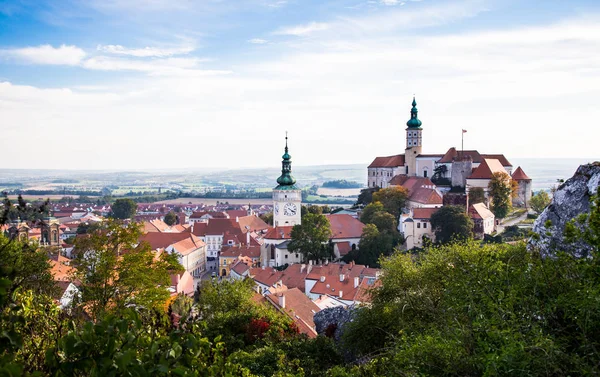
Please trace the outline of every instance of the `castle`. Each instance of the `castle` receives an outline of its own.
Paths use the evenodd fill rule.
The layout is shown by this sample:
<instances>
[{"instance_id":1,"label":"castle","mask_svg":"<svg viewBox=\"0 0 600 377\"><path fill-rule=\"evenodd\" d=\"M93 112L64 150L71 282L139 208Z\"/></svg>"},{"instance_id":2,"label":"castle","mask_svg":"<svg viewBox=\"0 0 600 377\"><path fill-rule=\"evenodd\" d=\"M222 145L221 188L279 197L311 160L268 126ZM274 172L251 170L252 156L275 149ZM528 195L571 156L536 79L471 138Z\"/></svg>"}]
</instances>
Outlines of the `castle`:
<instances>
[{"instance_id":1,"label":"castle","mask_svg":"<svg viewBox=\"0 0 600 377\"><path fill-rule=\"evenodd\" d=\"M406 124L406 146L403 154L383 157L376 157L368 167L368 188L386 188L392 186L397 182L406 181L406 177L417 177L428 178L423 185L431 186L429 179L436 184L435 189L442 195L453 188L463 189L468 194L469 190L475 187L481 187L487 195L487 188L494 172L504 172L519 184L518 195L513 201L516 206L527 206L531 197L531 180L520 167L513 171L513 166L503 154L481 154L476 150L458 150L454 147L449 148L444 154L423 154L422 122L418 119L417 99L413 98L410 118Z\"/></svg>"}]
</instances>

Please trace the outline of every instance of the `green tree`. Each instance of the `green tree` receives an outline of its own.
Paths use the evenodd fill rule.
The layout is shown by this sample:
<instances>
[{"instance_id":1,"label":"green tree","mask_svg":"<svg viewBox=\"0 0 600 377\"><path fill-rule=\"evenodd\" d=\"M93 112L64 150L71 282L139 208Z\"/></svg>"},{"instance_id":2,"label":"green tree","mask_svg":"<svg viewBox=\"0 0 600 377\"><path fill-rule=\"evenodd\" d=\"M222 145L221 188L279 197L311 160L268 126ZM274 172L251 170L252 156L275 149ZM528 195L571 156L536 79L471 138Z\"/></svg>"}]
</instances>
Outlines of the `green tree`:
<instances>
[{"instance_id":1,"label":"green tree","mask_svg":"<svg viewBox=\"0 0 600 377\"><path fill-rule=\"evenodd\" d=\"M273 224L273 212L270 212L259 215L259 216L265 223L272 226Z\"/></svg>"},{"instance_id":2,"label":"green tree","mask_svg":"<svg viewBox=\"0 0 600 377\"><path fill-rule=\"evenodd\" d=\"M164 220L164 221L167 225L172 226L176 224L178 219L177 220L177 215L172 211L171 211L165 215Z\"/></svg>"},{"instance_id":3,"label":"green tree","mask_svg":"<svg viewBox=\"0 0 600 377\"><path fill-rule=\"evenodd\" d=\"M137 210L137 206L136 202L131 199L117 199L111 206L111 212L110 217L117 219L128 219L132 218L135 214Z\"/></svg>"},{"instance_id":4,"label":"green tree","mask_svg":"<svg viewBox=\"0 0 600 377\"><path fill-rule=\"evenodd\" d=\"M497 172L493 174L488 186L488 192L491 199L491 209L495 216L495 217L500 219L506 217L510 211L512 207L511 199L513 195L513 191L512 180L508 174L501 172Z\"/></svg>"},{"instance_id":5,"label":"green tree","mask_svg":"<svg viewBox=\"0 0 600 377\"><path fill-rule=\"evenodd\" d=\"M381 202L375 201L377 202L372 202L365 207L362 212L360 220L365 224L368 224L372 222L372 218L376 213L385 211L383 204Z\"/></svg>"},{"instance_id":6,"label":"green tree","mask_svg":"<svg viewBox=\"0 0 600 377\"><path fill-rule=\"evenodd\" d=\"M287 248L292 252L298 252L302 253L305 259L319 261L330 257L330 251L326 244L332 235L330 224L326 216L319 214L307 213L303 219L301 224L295 225L292 229L290 242Z\"/></svg>"},{"instance_id":7,"label":"green tree","mask_svg":"<svg viewBox=\"0 0 600 377\"><path fill-rule=\"evenodd\" d=\"M81 293L79 305L82 309L84 306L94 320L109 312L119 312L127 306L139 306L149 309L162 307L169 297L169 293L166 289L170 284L170 272L183 269L174 256L163 251L158 258L147 243L137 244L142 230L135 222L125 226L120 221L110 220L102 228L92 233L88 233L87 237L78 238L75 245L75 249L77 253L74 263L76 269L73 277L80 282L79 286Z\"/></svg>"},{"instance_id":8,"label":"green tree","mask_svg":"<svg viewBox=\"0 0 600 377\"><path fill-rule=\"evenodd\" d=\"M373 267L378 267L381 256L388 256L392 254L396 245L398 242L399 235L393 233L388 230L380 231L375 224L368 224L364 227L359 246L357 250L353 250L350 254L350 258L359 264L367 265Z\"/></svg>"},{"instance_id":9,"label":"green tree","mask_svg":"<svg viewBox=\"0 0 600 377\"><path fill-rule=\"evenodd\" d=\"M406 201L408 197L408 192L406 188L399 186L392 187L386 188L373 193L373 201L377 201L382 203L386 211L394 216L394 218L398 218L401 212L401 210L405 205Z\"/></svg>"},{"instance_id":10,"label":"green tree","mask_svg":"<svg viewBox=\"0 0 600 377\"><path fill-rule=\"evenodd\" d=\"M469 205L471 205L479 203L484 203L485 201L485 194L483 188L479 187L475 187L471 189L470 188L468 195Z\"/></svg>"},{"instance_id":11,"label":"green tree","mask_svg":"<svg viewBox=\"0 0 600 377\"><path fill-rule=\"evenodd\" d=\"M551 199L549 195L546 191L542 190L540 190L540 191L532 196L529 203L531 207L535 212L540 213L550 204L551 200Z\"/></svg>"},{"instance_id":12,"label":"green tree","mask_svg":"<svg viewBox=\"0 0 600 377\"><path fill-rule=\"evenodd\" d=\"M361 205L365 206L371 203L372 201L373 193L377 192L380 189L377 187L375 188L369 188L363 189L361 190L357 199L356 205Z\"/></svg>"},{"instance_id":13,"label":"green tree","mask_svg":"<svg viewBox=\"0 0 600 377\"><path fill-rule=\"evenodd\" d=\"M450 242L455 239L460 240L464 240L472 238L473 222L467 214L462 206L443 206L431 216L431 225L436 237L436 242L444 244Z\"/></svg>"},{"instance_id":14,"label":"green tree","mask_svg":"<svg viewBox=\"0 0 600 377\"><path fill-rule=\"evenodd\" d=\"M379 231L380 232L397 233L397 222L395 218L390 214L386 212L381 211L375 213L372 217L370 223L376 226Z\"/></svg>"}]
</instances>

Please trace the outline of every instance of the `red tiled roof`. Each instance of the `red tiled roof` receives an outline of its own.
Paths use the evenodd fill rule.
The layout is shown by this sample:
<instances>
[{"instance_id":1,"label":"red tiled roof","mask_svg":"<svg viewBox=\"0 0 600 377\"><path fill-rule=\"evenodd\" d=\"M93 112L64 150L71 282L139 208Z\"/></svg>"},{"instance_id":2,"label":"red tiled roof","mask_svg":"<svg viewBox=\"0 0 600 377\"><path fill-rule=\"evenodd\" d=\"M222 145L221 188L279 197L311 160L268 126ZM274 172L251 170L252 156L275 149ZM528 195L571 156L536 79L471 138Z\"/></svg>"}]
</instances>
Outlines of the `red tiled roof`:
<instances>
[{"instance_id":1,"label":"red tiled roof","mask_svg":"<svg viewBox=\"0 0 600 377\"><path fill-rule=\"evenodd\" d=\"M351 216L346 214L335 214L331 215L326 215L329 221L332 233L332 239L356 238L360 238L362 234L363 228L366 226L363 223Z\"/></svg>"},{"instance_id":2,"label":"red tiled roof","mask_svg":"<svg viewBox=\"0 0 600 377\"><path fill-rule=\"evenodd\" d=\"M416 219L425 219L429 220L433 214L439 210L439 208L414 208L413 211L413 218Z\"/></svg>"},{"instance_id":3,"label":"red tiled roof","mask_svg":"<svg viewBox=\"0 0 600 377\"><path fill-rule=\"evenodd\" d=\"M271 294L266 296L270 303L283 312L288 315L291 319L295 321L299 319L306 323L311 330L307 332L303 331L304 330L301 326L301 331L312 337L318 336L315 330L314 315L315 313L320 311L320 308L316 305L301 291L297 288L293 288L276 294ZM285 299L284 308L280 305L279 296L281 296Z\"/></svg>"},{"instance_id":4,"label":"red tiled roof","mask_svg":"<svg viewBox=\"0 0 600 377\"><path fill-rule=\"evenodd\" d=\"M235 271L238 275L242 276L245 272L249 270L250 268L247 264L240 260L241 261L236 262L232 268L230 269L233 271Z\"/></svg>"},{"instance_id":5,"label":"red tiled roof","mask_svg":"<svg viewBox=\"0 0 600 377\"><path fill-rule=\"evenodd\" d=\"M265 234L264 239L290 239L291 237L291 231L293 227L294 226L280 226L278 227L274 227L269 229L267 233Z\"/></svg>"},{"instance_id":6,"label":"red tiled roof","mask_svg":"<svg viewBox=\"0 0 600 377\"><path fill-rule=\"evenodd\" d=\"M513 172L512 179L515 180L531 180L525 173L520 166Z\"/></svg>"},{"instance_id":7,"label":"red tiled roof","mask_svg":"<svg viewBox=\"0 0 600 377\"><path fill-rule=\"evenodd\" d=\"M481 162L482 158L478 151L474 150L457 151L455 147L451 147L446 153L437 163L451 163L455 159L461 157L467 157L467 156L472 158L473 162L477 163Z\"/></svg>"},{"instance_id":8,"label":"red tiled roof","mask_svg":"<svg viewBox=\"0 0 600 377\"><path fill-rule=\"evenodd\" d=\"M260 246L254 246L256 245L249 246L245 245L243 246L233 246L228 248L224 248L221 252L220 257L237 257L239 256L244 257L254 258L252 259L260 258Z\"/></svg>"},{"instance_id":9,"label":"red tiled roof","mask_svg":"<svg viewBox=\"0 0 600 377\"><path fill-rule=\"evenodd\" d=\"M208 220L208 223L195 223L193 229L193 234L198 236L215 235L223 235L227 232L234 234L240 233L241 231L238 224L235 219L226 219L216 218Z\"/></svg>"},{"instance_id":10,"label":"red tiled roof","mask_svg":"<svg viewBox=\"0 0 600 377\"><path fill-rule=\"evenodd\" d=\"M469 214L471 218L477 219L481 219L494 218L494 214L482 203L477 203L475 204L470 206L469 209Z\"/></svg>"},{"instance_id":11,"label":"red tiled roof","mask_svg":"<svg viewBox=\"0 0 600 377\"><path fill-rule=\"evenodd\" d=\"M208 215L213 219L227 219L228 217L227 213L215 211L214 212L210 211L201 211L199 212L193 212L191 216L190 215L190 219L194 219L204 217L202 216Z\"/></svg>"},{"instance_id":12,"label":"red tiled roof","mask_svg":"<svg viewBox=\"0 0 600 377\"><path fill-rule=\"evenodd\" d=\"M190 239L194 244L201 245L205 244L198 238L187 232L179 233L170 233L150 232L141 236L139 240L141 244L141 242L147 242L153 250L159 249L163 249L167 247L185 239ZM180 247L184 245L183 243Z\"/></svg>"},{"instance_id":13,"label":"red tiled roof","mask_svg":"<svg viewBox=\"0 0 600 377\"><path fill-rule=\"evenodd\" d=\"M262 220L262 219L257 216L243 216L238 218L239 227L242 231L242 232L246 233L249 229L251 232L264 230L269 228L269 225Z\"/></svg>"},{"instance_id":14,"label":"red tiled roof","mask_svg":"<svg viewBox=\"0 0 600 377\"><path fill-rule=\"evenodd\" d=\"M493 174L493 173L502 172L508 174L500 162L496 159L484 159L481 163L467 179L491 179Z\"/></svg>"},{"instance_id":15,"label":"red tiled roof","mask_svg":"<svg viewBox=\"0 0 600 377\"><path fill-rule=\"evenodd\" d=\"M443 204L443 197L434 189L435 185L429 178L423 177L414 177L416 176L409 177L405 175L397 175L392 178L389 183L393 186L401 186L407 189L409 194L408 200L416 202L426 204L440 205Z\"/></svg>"},{"instance_id":16,"label":"red tiled roof","mask_svg":"<svg viewBox=\"0 0 600 377\"><path fill-rule=\"evenodd\" d=\"M367 168L386 167L393 167L404 166L405 162L405 157L403 153L398 155L383 157L376 157L373 161Z\"/></svg>"},{"instance_id":17,"label":"red tiled roof","mask_svg":"<svg viewBox=\"0 0 600 377\"><path fill-rule=\"evenodd\" d=\"M205 245L205 243L199 238L194 235L190 233L182 233L189 236L177 242L172 244L175 251L184 256L189 254Z\"/></svg>"},{"instance_id":18,"label":"red tiled roof","mask_svg":"<svg viewBox=\"0 0 600 377\"><path fill-rule=\"evenodd\" d=\"M483 154L481 155L483 159L496 159L505 167L512 167L512 165L503 154Z\"/></svg>"},{"instance_id":19,"label":"red tiled roof","mask_svg":"<svg viewBox=\"0 0 600 377\"><path fill-rule=\"evenodd\" d=\"M346 241L347 242L342 242L336 243L340 256L342 257L348 254L352 249L350 242Z\"/></svg>"}]
</instances>

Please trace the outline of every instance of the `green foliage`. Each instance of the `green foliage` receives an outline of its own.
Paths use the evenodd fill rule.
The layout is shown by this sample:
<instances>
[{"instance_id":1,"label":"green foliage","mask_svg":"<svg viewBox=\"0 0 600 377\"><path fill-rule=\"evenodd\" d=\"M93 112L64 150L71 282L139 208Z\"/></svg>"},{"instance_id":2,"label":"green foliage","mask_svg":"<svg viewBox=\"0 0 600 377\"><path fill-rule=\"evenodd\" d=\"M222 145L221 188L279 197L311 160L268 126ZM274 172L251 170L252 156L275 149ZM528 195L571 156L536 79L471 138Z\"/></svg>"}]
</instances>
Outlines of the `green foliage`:
<instances>
[{"instance_id":1,"label":"green foliage","mask_svg":"<svg viewBox=\"0 0 600 377\"><path fill-rule=\"evenodd\" d=\"M111 212L110 217L117 219L128 219L132 218L135 214L137 209L137 205L135 201L127 198L128 199L117 199L111 206Z\"/></svg>"},{"instance_id":2,"label":"green foliage","mask_svg":"<svg viewBox=\"0 0 600 377\"><path fill-rule=\"evenodd\" d=\"M532 196L530 200L529 204L533 210L539 214L540 213L550 204L551 200L550 196L549 195L546 191L542 190L540 190L540 191Z\"/></svg>"},{"instance_id":3,"label":"green foliage","mask_svg":"<svg viewBox=\"0 0 600 377\"><path fill-rule=\"evenodd\" d=\"M583 241L592 248L592 255L597 261L600 251L600 186L597 192L591 199L590 213L582 213L579 217L567 223L565 227L565 238L569 241L575 243L579 241Z\"/></svg>"},{"instance_id":4,"label":"green foliage","mask_svg":"<svg viewBox=\"0 0 600 377\"><path fill-rule=\"evenodd\" d=\"M291 240L288 246L288 250L292 252L298 252L303 254L305 260L313 260L318 261L331 257L331 251L327 244L332 234L330 224L325 215L308 213L304 217L301 224L293 226L291 234Z\"/></svg>"},{"instance_id":5,"label":"green foliage","mask_svg":"<svg viewBox=\"0 0 600 377\"><path fill-rule=\"evenodd\" d=\"M164 220L164 221L167 225L172 226L176 224L178 219L176 214L172 211L171 211L165 215Z\"/></svg>"},{"instance_id":6,"label":"green foliage","mask_svg":"<svg viewBox=\"0 0 600 377\"><path fill-rule=\"evenodd\" d=\"M379 230L375 224L368 224L364 227L358 249L350 252L347 259L353 260L357 263L374 267L378 267L380 258L383 256L388 256L392 254L395 248L400 241L400 234L394 229L391 230L386 228ZM384 214L391 216L385 212Z\"/></svg>"},{"instance_id":7,"label":"green foliage","mask_svg":"<svg viewBox=\"0 0 600 377\"><path fill-rule=\"evenodd\" d=\"M360 309L355 320L344 334L344 345L357 356L372 360L360 369L366 375L514 375L538 375L553 376L600 373L600 354L596 351L600 345L600 283L597 258L581 260L562 254L553 259L542 259L535 253L528 252L524 245L482 245L472 242L431 248L417 257L398 253L383 262L382 286L377 290L372 307Z\"/></svg>"},{"instance_id":8,"label":"green foliage","mask_svg":"<svg viewBox=\"0 0 600 377\"><path fill-rule=\"evenodd\" d=\"M468 195L469 204L471 205L485 202L485 194L483 188L479 187L475 187L471 189L470 188Z\"/></svg>"},{"instance_id":9,"label":"green foliage","mask_svg":"<svg viewBox=\"0 0 600 377\"><path fill-rule=\"evenodd\" d=\"M6 224L11 221L38 221L49 215L49 201L47 200L39 205L29 205L19 193L16 204L9 199L6 193L4 193L2 212L0 216L0 224Z\"/></svg>"},{"instance_id":10,"label":"green foliage","mask_svg":"<svg viewBox=\"0 0 600 377\"><path fill-rule=\"evenodd\" d=\"M408 197L408 192L406 188L399 186L395 186L393 187L385 188L373 193L373 201L381 202L385 210L396 218L400 215L401 210L405 205L406 201Z\"/></svg>"},{"instance_id":11,"label":"green foliage","mask_svg":"<svg viewBox=\"0 0 600 377\"><path fill-rule=\"evenodd\" d=\"M261 214L259 217L267 224L272 226L273 224L273 212L269 212L267 213Z\"/></svg>"},{"instance_id":12,"label":"green foliage","mask_svg":"<svg viewBox=\"0 0 600 377\"><path fill-rule=\"evenodd\" d=\"M370 188L362 189L357 199L356 205L361 205L366 206L372 202L372 197L375 192L379 191L378 187L374 188Z\"/></svg>"},{"instance_id":13,"label":"green foliage","mask_svg":"<svg viewBox=\"0 0 600 377\"><path fill-rule=\"evenodd\" d=\"M488 186L488 192L491 198L491 209L497 219L501 219L506 217L512 208L512 204L511 200L513 193L512 180L508 174L501 172L497 172L493 174Z\"/></svg>"},{"instance_id":14,"label":"green foliage","mask_svg":"<svg viewBox=\"0 0 600 377\"><path fill-rule=\"evenodd\" d=\"M322 184L322 187L327 188L336 188L340 189L357 188L361 188L363 185L360 183L353 181L349 181L342 179L343 180L339 180L327 181Z\"/></svg>"},{"instance_id":15,"label":"green foliage","mask_svg":"<svg viewBox=\"0 0 600 377\"><path fill-rule=\"evenodd\" d=\"M367 224L372 223L372 219L373 217L376 213L385 211L383 204L381 202L375 201L377 202L372 202L365 207L362 212L360 220L365 224Z\"/></svg>"},{"instance_id":16,"label":"green foliage","mask_svg":"<svg viewBox=\"0 0 600 377\"><path fill-rule=\"evenodd\" d=\"M157 258L147 243L138 244L138 240L141 234L141 229L135 222L125 226L120 221L112 220L104 224L102 228L81 238L77 239L75 247L78 254L73 262L76 269L73 277L80 282L81 295L79 304L80 308L85 307L92 318L96 319L109 312L119 311L128 306L140 306L148 309L162 307L169 296L168 291L164 288L170 286L170 271L177 271L183 269L174 256L164 252Z\"/></svg>"},{"instance_id":17,"label":"green foliage","mask_svg":"<svg viewBox=\"0 0 600 377\"><path fill-rule=\"evenodd\" d=\"M452 241L453 240L464 240L472 238L473 223L469 216L465 212L464 207L458 206L444 206L431 216L431 225L436 237L436 242L444 244Z\"/></svg>"}]
</instances>

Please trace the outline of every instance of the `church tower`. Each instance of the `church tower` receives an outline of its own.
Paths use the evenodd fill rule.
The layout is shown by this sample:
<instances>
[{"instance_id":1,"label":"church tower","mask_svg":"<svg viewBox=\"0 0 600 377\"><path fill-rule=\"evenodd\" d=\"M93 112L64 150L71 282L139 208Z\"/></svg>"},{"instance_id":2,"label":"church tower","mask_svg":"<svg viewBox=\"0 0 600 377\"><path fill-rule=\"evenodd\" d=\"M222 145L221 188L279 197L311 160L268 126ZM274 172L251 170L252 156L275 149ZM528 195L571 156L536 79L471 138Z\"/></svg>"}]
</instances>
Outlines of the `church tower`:
<instances>
[{"instance_id":1,"label":"church tower","mask_svg":"<svg viewBox=\"0 0 600 377\"><path fill-rule=\"evenodd\" d=\"M282 171L281 175L277 180L278 186L273 189L273 226L293 226L301 223L301 202L302 198L300 189L295 185L296 181L291 174L291 155L288 154L287 135L286 136L285 154L282 157Z\"/></svg>"},{"instance_id":2,"label":"church tower","mask_svg":"<svg viewBox=\"0 0 600 377\"><path fill-rule=\"evenodd\" d=\"M417 104L415 98L413 97L411 113L411 119L407 122L406 135L405 164L407 170L406 173L409 176L417 176L416 165L416 157L422 153L422 129L421 127L422 123L418 118L418 113Z\"/></svg>"}]
</instances>

